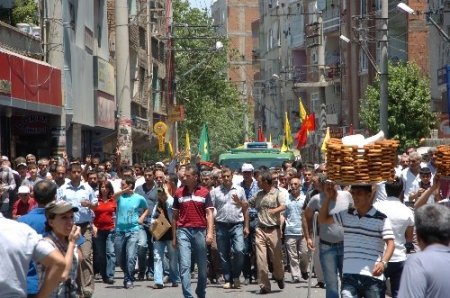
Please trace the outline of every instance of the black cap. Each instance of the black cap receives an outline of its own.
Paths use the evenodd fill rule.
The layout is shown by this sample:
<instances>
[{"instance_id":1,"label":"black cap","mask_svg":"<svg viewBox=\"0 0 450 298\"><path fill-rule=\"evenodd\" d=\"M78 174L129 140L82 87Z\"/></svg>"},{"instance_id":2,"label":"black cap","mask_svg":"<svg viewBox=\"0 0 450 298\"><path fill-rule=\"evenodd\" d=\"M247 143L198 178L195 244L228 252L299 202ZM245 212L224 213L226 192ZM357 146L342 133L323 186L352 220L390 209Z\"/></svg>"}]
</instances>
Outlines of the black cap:
<instances>
[{"instance_id":1,"label":"black cap","mask_svg":"<svg viewBox=\"0 0 450 298\"><path fill-rule=\"evenodd\" d=\"M422 174L431 174L431 172L430 168L426 167L423 167L421 168L419 173Z\"/></svg>"}]
</instances>

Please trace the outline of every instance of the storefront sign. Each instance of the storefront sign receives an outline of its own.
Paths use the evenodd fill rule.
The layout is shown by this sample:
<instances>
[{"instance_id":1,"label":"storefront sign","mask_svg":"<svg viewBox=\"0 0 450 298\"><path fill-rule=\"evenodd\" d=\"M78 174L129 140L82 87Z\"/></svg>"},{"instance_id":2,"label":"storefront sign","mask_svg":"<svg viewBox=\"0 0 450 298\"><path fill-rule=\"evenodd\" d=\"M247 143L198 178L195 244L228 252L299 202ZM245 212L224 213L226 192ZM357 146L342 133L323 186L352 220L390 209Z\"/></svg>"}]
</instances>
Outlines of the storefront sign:
<instances>
[{"instance_id":1,"label":"storefront sign","mask_svg":"<svg viewBox=\"0 0 450 298\"><path fill-rule=\"evenodd\" d=\"M115 129L115 112L116 108L114 100L108 99L108 95L102 93L97 91L96 103L95 110L95 125L98 126L111 129Z\"/></svg>"},{"instance_id":2,"label":"storefront sign","mask_svg":"<svg viewBox=\"0 0 450 298\"><path fill-rule=\"evenodd\" d=\"M114 67L108 62L96 56L94 59L94 88L98 90L106 93L114 97L116 90L114 74Z\"/></svg>"},{"instance_id":3,"label":"storefront sign","mask_svg":"<svg viewBox=\"0 0 450 298\"><path fill-rule=\"evenodd\" d=\"M18 135L33 135L48 134L48 120L47 116L43 115L27 115L25 116L13 116L12 119L13 127L12 125L13 134Z\"/></svg>"},{"instance_id":4,"label":"storefront sign","mask_svg":"<svg viewBox=\"0 0 450 298\"><path fill-rule=\"evenodd\" d=\"M169 111L168 116L168 121L170 122L183 121L185 118L184 109L184 105L175 105L177 106L173 106Z\"/></svg>"}]
</instances>

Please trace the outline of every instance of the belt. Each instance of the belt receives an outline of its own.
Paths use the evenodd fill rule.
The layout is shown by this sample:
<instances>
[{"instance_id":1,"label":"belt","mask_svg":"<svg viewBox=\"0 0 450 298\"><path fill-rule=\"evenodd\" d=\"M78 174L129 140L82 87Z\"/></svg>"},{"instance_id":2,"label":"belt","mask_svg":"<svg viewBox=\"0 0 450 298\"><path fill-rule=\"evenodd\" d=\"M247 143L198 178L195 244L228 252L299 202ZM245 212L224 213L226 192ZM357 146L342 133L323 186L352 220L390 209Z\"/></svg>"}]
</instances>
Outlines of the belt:
<instances>
[{"instance_id":1,"label":"belt","mask_svg":"<svg viewBox=\"0 0 450 298\"><path fill-rule=\"evenodd\" d=\"M80 227L86 227L90 225L90 222L86 222L84 223L77 223L76 225Z\"/></svg>"},{"instance_id":2,"label":"belt","mask_svg":"<svg viewBox=\"0 0 450 298\"><path fill-rule=\"evenodd\" d=\"M274 226L258 226L257 228L264 230L271 230L278 229L281 227L278 225Z\"/></svg>"},{"instance_id":3,"label":"belt","mask_svg":"<svg viewBox=\"0 0 450 298\"><path fill-rule=\"evenodd\" d=\"M343 241L335 243L333 243L320 239L319 243L322 244L330 246L339 246L343 245Z\"/></svg>"},{"instance_id":4,"label":"belt","mask_svg":"<svg viewBox=\"0 0 450 298\"><path fill-rule=\"evenodd\" d=\"M234 226L239 224L243 224L243 222L230 223L224 222L216 222L216 225L230 226Z\"/></svg>"}]
</instances>

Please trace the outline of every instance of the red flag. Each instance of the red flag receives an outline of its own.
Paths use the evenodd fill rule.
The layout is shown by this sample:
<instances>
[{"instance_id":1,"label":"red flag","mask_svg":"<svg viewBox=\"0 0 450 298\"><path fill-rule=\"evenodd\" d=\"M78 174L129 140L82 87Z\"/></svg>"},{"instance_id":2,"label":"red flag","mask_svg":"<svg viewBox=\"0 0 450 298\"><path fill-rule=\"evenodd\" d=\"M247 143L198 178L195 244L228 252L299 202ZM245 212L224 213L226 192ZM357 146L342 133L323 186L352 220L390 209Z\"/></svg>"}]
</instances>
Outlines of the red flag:
<instances>
[{"instance_id":1,"label":"red flag","mask_svg":"<svg viewBox=\"0 0 450 298\"><path fill-rule=\"evenodd\" d=\"M297 149L300 149L306 145L307 141L308 132L307 131L307 125L305 125L307 121L305 119L305 124L303 124L296 136L295 138L297 141Z\"/></svg>"},{"instance_id":2,"label":"red flag","mask_svg":"<svg viewBox=\"0 0 450 298\"><path fill-rule=\"evenodd\" d=\"M307 138L310 131L315 131L316 127L315 126L315 115L316 114L312 113L311 114L307 116L301 127L301 128L297 134L295 139L297 140L297 148L299 149L305 146L307 142Z\"/></svg>"},{"instance_id":3,"label":"red flag","mask_svg":"<svg viewBox=\"0 0 450 298\"><path fill-rule=\"evenodd\" d=\"M265 139L263 131L262 126L259 126L258 133L258 142L264 142Z\"/></svg>"}]
</instances>

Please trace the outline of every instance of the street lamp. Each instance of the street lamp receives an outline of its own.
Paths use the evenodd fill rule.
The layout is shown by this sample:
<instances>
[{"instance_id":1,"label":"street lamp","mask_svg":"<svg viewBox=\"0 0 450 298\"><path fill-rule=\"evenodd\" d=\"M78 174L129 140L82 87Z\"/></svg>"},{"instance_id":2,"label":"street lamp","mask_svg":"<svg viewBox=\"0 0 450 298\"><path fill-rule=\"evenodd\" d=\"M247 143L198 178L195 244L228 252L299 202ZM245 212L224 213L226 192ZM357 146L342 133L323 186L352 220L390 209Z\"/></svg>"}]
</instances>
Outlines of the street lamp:
<instances>
[{"instance_id":1,"label":"street lamp","mask_svg":"<svg viewBox=\"0 0 450 298\"><path fill-rule=\"evenodd\" d=\"M432 12L431 11L427 11L426 13L425 11L426 19L426 20L430 22L435 27L448 43L450 43L450 38L446 32L441 28L431 16ZM415 15L413 14L419 15L420 13L419 11L415 11L415 10L404 3L399 3L397 6L399 9L411 15Z\"/></svg>"}]
</instances>

